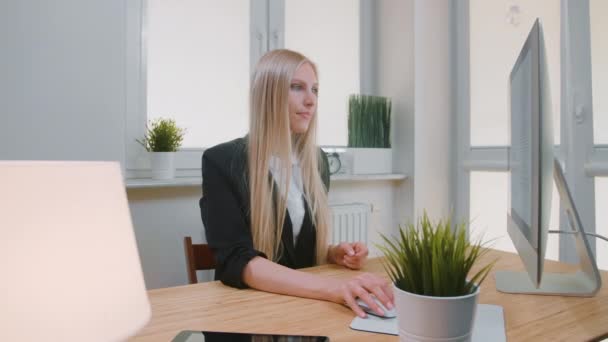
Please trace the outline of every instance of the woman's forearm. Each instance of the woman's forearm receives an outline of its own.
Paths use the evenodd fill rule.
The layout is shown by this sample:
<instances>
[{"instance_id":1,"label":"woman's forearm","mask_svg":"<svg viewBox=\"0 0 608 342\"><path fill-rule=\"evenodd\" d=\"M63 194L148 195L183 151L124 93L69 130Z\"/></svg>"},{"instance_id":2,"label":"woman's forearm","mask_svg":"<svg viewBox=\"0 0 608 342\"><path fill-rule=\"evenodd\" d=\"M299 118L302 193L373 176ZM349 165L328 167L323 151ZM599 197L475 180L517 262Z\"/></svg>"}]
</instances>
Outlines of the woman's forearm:
<instances>
[{"instance_id":1,"label":"woman's forearm","mask_svg":"<svg viewBox=\"0 0 608 342\"><path fill-rule=\"evenodd\" d=\"M291 269L275 263L261 257L255 257L249 261L243 272L243 281L252 288L268 292L314 299L324 300L348 305L359 317L367 316L356 301L358 297L380 315L384 314L382 310L372 297L373 295L391 310L393 298L392 289L385 279L369 273L362 273L346 280L340 280Z\"/></svg>"},{"instance_id":2,"label":"woman's forearm","mask_svg":"<svg viewBox=\"0 0 608 342\"><path fill-rule=\"evenodd\" d=\"M341 298L336 290L339 285L338 281L330 279L317 275L295 270L275 263L261 257L255 257L246 266L243 273L243 279L247 285L254 289L281 294L336 302L340 302Z\"/></svg>"}]
</instances>

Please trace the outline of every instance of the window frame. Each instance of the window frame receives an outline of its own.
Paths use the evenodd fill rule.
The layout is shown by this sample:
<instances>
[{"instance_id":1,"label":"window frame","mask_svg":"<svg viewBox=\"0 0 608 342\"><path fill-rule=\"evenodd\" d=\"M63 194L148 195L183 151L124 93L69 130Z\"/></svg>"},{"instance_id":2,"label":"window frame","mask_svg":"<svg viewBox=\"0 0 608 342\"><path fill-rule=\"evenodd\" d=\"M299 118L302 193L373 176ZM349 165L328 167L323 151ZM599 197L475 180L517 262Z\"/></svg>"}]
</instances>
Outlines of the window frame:
<instances>
[{"instance_id":1,"label":"window frame","mask_svg":"<svg viewBox=\"0 0 608 342\"><path fill-rule=\"evenodd\" d=\"M555 154L565 168L566 178L574 199L577 204L586 232L595 233L595 197L594 176L608 176L608 145L593 145L593 121L591 95L591 64L589 32L589 0L560 0L561 70L561 141L561 145L555 147ZM469 0L464 0L454 3L453 13L455 26L452 40L454 55L452 73L452 80L456 104L456 109L453 114L456 127L456 143L452 145L453 164L452 201L456 217L460 220L468 220L470 207L470 171L495 171L508 172L508 146L470 146L470 62L469 21L470 5ZM566 262L576 262L577 258L573 238L569 236L560 236L559 249L559 260ZM562 206L560 204L560 229L569 230ZM596 239L589 239L593 252L597 245ZM585 119L579 120L582 115Z\"/></svg>"},{"instance_id":2,"label":"window frame","mask_svg":"<svg viewBox=\"0 0 608 342\"><path fill-rule=\"evenodd\" d=\"M144 135L147 121L146 89L147 51L146 41L147 17L147 0L126 1L127 11L127 105L125 123L125 163L123 170L126 179L150 178L151 174L149 162L145 152L136 140ZM283 28L281 20L268 21L272 15L276 18L282 5L282 1L258 0L250 0L250 70L252 70L255 63L268 49L271 45L268 33L272 30L279 31ZM175 157L176 177L199 177L201 168L201 156L206 148L180 148L176 153ZM272 46L276 46L276 41Z\"/></svg>"},{"instance_id":3,"label":"window frame","mask_svg":"<svg viewBox=\"0 0 608 342\"><path fill-rule=\"evenodd\" d=\"M123 172L126 179L134 179L147 178L151 176L149 161L143 149L135 140L144 135L147 120L146 97L146 21L147 17L146 8L146 0L131 0L125 2L127 16L126 21L126 48L127 52L126 77L125 157ZM284 47L285 11L285 0L250 0L250 71L254 68L256 62L266 51ZM360 15L359 27L360 51L360 90L369 89L372 84L374 56L365 52L365 47L371 44L373 26L373 17L372 5L362 0L358 0ZM201 156L206 148L180 148L175 157L176 177L200 177L201 164Z\"/></svg>"}]
</instances>

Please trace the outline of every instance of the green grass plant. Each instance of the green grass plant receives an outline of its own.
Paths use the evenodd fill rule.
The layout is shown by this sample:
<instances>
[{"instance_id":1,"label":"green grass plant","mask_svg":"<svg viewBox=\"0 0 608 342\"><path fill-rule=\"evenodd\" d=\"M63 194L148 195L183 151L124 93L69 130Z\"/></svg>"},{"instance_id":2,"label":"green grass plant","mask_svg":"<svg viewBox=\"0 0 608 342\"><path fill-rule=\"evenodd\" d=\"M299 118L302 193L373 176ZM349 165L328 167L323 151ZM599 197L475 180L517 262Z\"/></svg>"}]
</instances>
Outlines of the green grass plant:
<instances>
[{"instance_id":1,"label":"green grass plant","mask_svg":"<svg viewBox=\"0 0 608 342\"><path fill-rule=\"evenodd\" d=\"M404 291L421 295L439 297L451 297L467 295L475 292L477 286L483 282L496 261L492 261L479 269L472 277L468 278L471 268L488 250L484 248L481 239L472 244L467 237L466 224L457 224L453 228L451 218L433 224L425 212L415 225L411 223L404 228L400 228L399 237L395 239L390 239L383 235L381 236L385 244L376 246L385 254L383 265L396 287Z\"/></svg>"},{"instance_id":2,"label":"green grass plant","mask_svg":"<svg viewBox=\"0 0 608 342\"><path fill-rule=\"evenodd\" d=\"M385 97L366 95L350 95L349 100L348 131L348 147L367 148L391 148L390 136L391 116L391 100Z\"/></svg>"}]
</instances>

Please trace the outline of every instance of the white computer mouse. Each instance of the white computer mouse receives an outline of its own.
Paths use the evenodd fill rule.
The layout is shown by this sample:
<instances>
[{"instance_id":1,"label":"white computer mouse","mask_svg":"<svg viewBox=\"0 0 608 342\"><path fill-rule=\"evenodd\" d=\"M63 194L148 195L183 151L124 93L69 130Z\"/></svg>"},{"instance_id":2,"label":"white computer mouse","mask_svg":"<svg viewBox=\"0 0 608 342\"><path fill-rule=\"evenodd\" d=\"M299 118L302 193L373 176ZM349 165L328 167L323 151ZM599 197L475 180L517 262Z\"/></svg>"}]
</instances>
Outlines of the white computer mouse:
<instances>
[{"instance_id":1,"label":"white computer mouse","mask_svg":"<svg viewBox=\"0 0 608 342\"><path fill-rule=\"evenodd\" d=\"M380 307L384 312L384 315L380 315L375 311L368 306L363 300L359 299L356 300L357 304L367 313L376 316L384 318L395 318L396 316L396 311L394 308L390 310L387 309L377 298L373 297L372 296L373 299Z\"/></svg>"}]
</instances>

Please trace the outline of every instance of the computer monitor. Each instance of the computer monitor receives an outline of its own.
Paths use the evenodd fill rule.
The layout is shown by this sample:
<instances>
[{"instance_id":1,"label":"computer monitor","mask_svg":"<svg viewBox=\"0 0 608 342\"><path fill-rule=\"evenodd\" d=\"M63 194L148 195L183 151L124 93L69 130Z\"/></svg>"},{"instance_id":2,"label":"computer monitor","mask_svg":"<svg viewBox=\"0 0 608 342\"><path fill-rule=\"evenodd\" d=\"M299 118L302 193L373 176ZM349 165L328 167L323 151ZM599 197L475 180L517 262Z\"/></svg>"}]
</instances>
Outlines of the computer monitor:
<instances>
[{"instance_id":1,"label":"computer monitor","mask_svg":"<svg viewBox=\"0 0 608 342\"><path fill-rule=\"evenodd\" d=\"M591 252L581 223L567 186L561 167L553 152L553 128L547 62L541 22L536 19L510 74L510 128L511 146L509 152L509 169L510 173L509 192L509 207L507 215L507 230L519 254L527 272L497 271L496 276L497 289L504 292L519 293L585 296L594 295L602 285L595 261ZM548 235L552 196L553 180L555 180L561 200L573 234L576 238L581 270L574 274L544 274L543 267Z\"/></svg>"}]
</instances>

